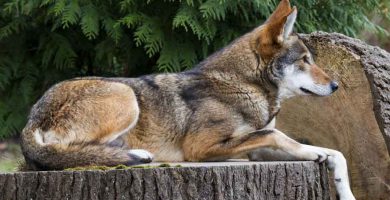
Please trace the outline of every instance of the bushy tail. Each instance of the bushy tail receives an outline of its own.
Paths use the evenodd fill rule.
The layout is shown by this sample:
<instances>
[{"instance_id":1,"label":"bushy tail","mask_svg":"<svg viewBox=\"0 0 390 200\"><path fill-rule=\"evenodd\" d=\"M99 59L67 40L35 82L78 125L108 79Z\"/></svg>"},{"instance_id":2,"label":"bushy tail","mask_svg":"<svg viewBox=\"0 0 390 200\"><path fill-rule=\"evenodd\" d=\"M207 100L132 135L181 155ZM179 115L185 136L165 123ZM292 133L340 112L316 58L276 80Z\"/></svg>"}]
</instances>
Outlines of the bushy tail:
<instances>
[{"instance_id":1,"label":"bushy tail","mask_svg":"<svg viewBox=\"0 0 390 200\"><path fill-rule=\"evenodd\" d=\"M119 147L112 147L104 144L96 143L80 143L58 144L44 144L39 129L29 129L27 126L23 131L21 137L22 149L27 165L30 170L59 170L67 168L82 166L98 165L113 166L121 164L128 165L132 165L151 162L152 156L150 153L144 150L132 150Z\"/></svg>"}]
</instances>

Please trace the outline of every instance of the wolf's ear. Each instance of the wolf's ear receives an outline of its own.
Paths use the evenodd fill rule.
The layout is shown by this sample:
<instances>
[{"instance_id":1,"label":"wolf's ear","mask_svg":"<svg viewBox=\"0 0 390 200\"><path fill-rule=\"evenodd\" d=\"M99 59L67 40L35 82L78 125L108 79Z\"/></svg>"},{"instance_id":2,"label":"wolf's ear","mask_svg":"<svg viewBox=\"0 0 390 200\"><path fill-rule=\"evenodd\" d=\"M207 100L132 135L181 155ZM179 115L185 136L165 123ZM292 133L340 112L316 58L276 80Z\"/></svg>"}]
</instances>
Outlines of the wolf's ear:
<instances>
[{"instance_id":1,"label":"wolf's ear","mask_svg":"<svg viewBox=\"0 0 390 200\"><path fill-rule=\"evenodd\" d=\"M285 9L281 12L279 13L277 12L279 9L276 10L266 22L264 26L265 29L268 29L268 34L270 34L266 37L270 37L276 42L281 43L285 41L292 32L297 15L297 10L295 6L293 8L289 8L289 10ZM286 1L281 1L284 2Z\"/></svg>"},{"instance_id":2,"label":"wolf's ear","mask_svg":"<svg viewBox=\"0 0 390 200\"><path fill-rule=\"evenodd\" d=\"M292 33L294 25L296 20L297 14L297 10L295 6L294 6L291 12L287 17L286 21L283 28L283 39L286 40L291 33Z\"/></svg>"},{"instance_id":3,"label":"wolf's ear","mask_svg":"<svg viewBox=\"0 0 390 200\"><path fill-rule=\"evenodd\" d=\"M281 0L277 7L271 15L267 20L266 23L271 23L277 21L282 18L286 16L290 13L291 13L291 8L289 0Z\"/></svg>"},{"instance_id":4,"label":"wolf's ear","mask_svg":"<svg viewBox=\"0 0 390 200\"><path fill-rule=\"evenodd\" d=\"M265 23L265 24L255 29L253 34L254 38L253 42L255 50L260 54L262 58L266 60L271 57L280 49L283 44L287 39L292 32L297 15L297 10L295 6L292 9L288 0L282 0L277 7L273 13Z\"/></svg>"}]
</instances>

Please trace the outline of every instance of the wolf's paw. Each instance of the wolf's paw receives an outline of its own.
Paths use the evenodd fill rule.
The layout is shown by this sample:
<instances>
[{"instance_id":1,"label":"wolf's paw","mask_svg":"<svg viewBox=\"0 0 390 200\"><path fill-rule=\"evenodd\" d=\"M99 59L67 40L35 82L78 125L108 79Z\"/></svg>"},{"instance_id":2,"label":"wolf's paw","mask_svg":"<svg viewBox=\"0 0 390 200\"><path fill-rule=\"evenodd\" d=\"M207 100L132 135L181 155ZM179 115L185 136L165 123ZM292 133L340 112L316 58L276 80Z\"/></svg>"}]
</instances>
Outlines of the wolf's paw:
<instances>
[{"instance_id":1,"label":"wolf's paw","mask_svg":"<svg viewBox=\"0 0 390 200\"><path fill-rule=\"evenodd\" d=\"M149 152L145 150L141 149L133 149L128 151L129 156L133 158L135 160L139 161L143 163L150 163L153 159L153 155Z\"/></svg>"},{"instance_id":2,"label":"wolf's paw","mask_svg":"<svg viewBox=\"0 0 390 200\"><path fill-rule=\"evenodd\" d=\"M298 151L298 155L295 155L298 157L306 160L310 160L315 161L321 163L328 159L328 154L322 149L321 148L308 145L302 145L302 146Z\"/></svg>"}]
</instances>

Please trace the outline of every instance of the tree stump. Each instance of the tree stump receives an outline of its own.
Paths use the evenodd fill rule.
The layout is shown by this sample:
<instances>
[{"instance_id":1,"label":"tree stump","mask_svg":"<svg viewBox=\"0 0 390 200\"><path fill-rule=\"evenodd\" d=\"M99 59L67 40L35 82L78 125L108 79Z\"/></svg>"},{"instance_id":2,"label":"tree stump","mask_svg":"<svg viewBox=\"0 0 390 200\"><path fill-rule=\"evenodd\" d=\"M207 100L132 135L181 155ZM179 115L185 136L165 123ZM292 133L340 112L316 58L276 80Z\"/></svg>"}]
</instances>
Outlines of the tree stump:
<instances>
[{"instance_id":1,"label":"tree stump","mask_svg":"<svg viewBox=\"0 0 390 200\"><path fill-rule=\"evenodd\" d=\"M152 168L147 169L139 168L120 170L98 171L47 171L0 174L0 197L5 200L12 199L89 199L113 200L120 199L126 200L133 199L143 199L147 200L166 199L178 200L183 199L219 199L223 200L276 199L316 199L320 200L330 199L326 167L314 162L304 161L306 162L229 162L207 163L180 163L184 167Z\"/></svg>"},{"instance_id":2,"label":"tree stump","mask_svg":"<svg viewBox=\"0 0 390 200\"><path fill-rule=\"evenodd\" d=\"M284 103L277 119L277 128L293 137L307 140L313 145L326 147L339 150L343 152L348 161L350 172L352 189L357 199L389 199L390 193L390 65L390 54L382 49L368 45L359 40L347 37L340 34L320 32L301 36L313 47L317 54L316 63L335 79L339 81L339 90L331 96L318 98L314 97L301 97L289 100Z\"/></svg>"}]
</instances>

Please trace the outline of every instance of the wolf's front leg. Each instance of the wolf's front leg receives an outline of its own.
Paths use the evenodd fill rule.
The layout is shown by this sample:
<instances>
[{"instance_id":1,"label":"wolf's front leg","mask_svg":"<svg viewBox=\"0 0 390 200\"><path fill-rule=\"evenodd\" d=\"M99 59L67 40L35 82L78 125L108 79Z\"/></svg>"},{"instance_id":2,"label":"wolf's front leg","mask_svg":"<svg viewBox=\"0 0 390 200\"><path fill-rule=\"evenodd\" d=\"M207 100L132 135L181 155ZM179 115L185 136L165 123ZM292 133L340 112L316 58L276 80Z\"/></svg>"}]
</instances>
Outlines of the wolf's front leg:
<instances>
[{"instance_id":1,"label":"wolf's front leg","mask_svg":"<svg viewBox=\"0 0 390 200\"><path fill-rule=\"evenodd\" d=\"M252 152L249 156L251 160L255 160L260 157L263 158L265 157L260 155L260 156L255 154L264 153L273 154L283 160L291 160L295 158L295 160L312 160L321 162L326 161L329 169L334 172L334 181L338 195L341 200L354 200L355 198L352 193L350 188L348 175L347 164L346 160L341 152L331 149L302 144L301 144L290 138L279 130L274 129L274 139L275 143L272 147L276 150L259 150ZM287 152L283 154L281 151Z\"/></svg>"},{"instance_id":2,"label":"wolf's front leg","mask_svg":"<svg viewBox=\"0 0 390 200\"><path fill-rule=\"evenodd\" d=\"M185 160L192 161L218 160L222 158L228 158L239 154L251 152L257 149L267 147L281 150L288 153L297 158L303 160L310 160L322 162L328 159L329 167L335 171L335 180L337 191L341 200L353 200L355 199L350 189L349 185L346 161L342 154L337 151L329 149L301 144L290 138L286 135L276 129L264 129L237 135L227 135L220 132L206 131L187 135L183 143L183 148Z\"/></svg>"},{"instance_id":3,"label":"wolf's front leg","mask_svg":"<svg viewBox=\"0 0 390 200\"><path fill-rule=\"evenodd\" d=\"M249 154L247 154L250 161L294 161L299 160L299 159L292 155L286 152L279 149L269 148L260 148L248 153Z\"/></svg>"},{"instance_id":4,"label":"wolf's front leg","mask_svg":"<svg viewBox=\"0 0 390 200\"><path fill-rule=\"evenodd\" d=\"M341 152L335 150L323 148L327 151L328 155L327 164L328 168L334 173L334 180L336 188L337 191L340 199L355 199L353 195L350 187L348 175L347 162L345 158Z\"/></svg>"}]
</instances>

